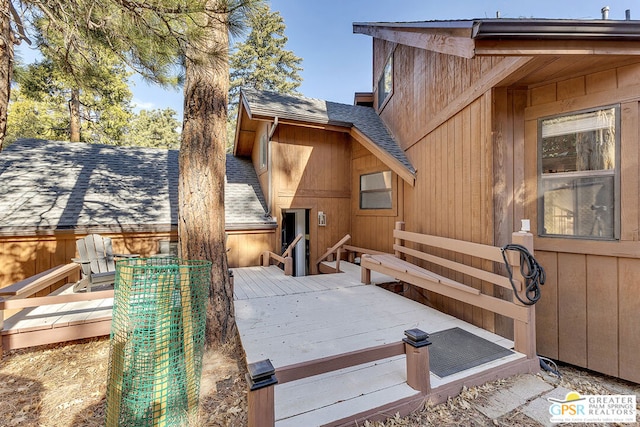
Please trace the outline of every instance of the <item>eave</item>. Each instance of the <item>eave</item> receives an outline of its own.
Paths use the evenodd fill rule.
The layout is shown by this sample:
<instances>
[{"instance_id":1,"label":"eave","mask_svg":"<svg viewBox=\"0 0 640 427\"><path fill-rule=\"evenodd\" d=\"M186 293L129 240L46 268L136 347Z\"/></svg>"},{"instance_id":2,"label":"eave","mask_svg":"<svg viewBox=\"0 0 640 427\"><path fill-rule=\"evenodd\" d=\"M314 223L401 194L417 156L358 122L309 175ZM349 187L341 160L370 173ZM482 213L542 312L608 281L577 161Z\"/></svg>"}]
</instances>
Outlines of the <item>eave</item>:
<instances>
[{"instance_id":1,"label":"eave","mask_svg":"<svg viewBox=\"0 0 640 427\"><path fill-rule=\"evenodd\" d=\"M526 56L549 55L640 55L640 21L592 20L526 19L477 19L475 20L412 22L400 23L353 23L353 32L400 44L446 54L467 58L478 56Z\"/></svg>"}]
</instances>

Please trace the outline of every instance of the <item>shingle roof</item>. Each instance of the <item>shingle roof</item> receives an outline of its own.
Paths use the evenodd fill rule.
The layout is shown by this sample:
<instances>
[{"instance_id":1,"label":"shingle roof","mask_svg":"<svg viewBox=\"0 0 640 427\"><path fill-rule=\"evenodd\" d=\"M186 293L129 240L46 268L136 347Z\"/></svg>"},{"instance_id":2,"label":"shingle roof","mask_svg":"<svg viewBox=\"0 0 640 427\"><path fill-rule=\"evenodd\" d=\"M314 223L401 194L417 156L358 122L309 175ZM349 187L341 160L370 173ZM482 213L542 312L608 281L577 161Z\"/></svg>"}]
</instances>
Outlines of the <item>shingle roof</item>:
<instances>
[{"instance_id":1,"label":"shingle roof","mask_svg":"<svg viewBox=\"0 0 640 427\"><path fill-rule=\"evenodd\" d=\"M396 159L414 175L415 170L398 144L374 109L370 107L351 105L298 96L286 95L265 91L259 91L246 87L242 92L244 98L247 102L250 115L284 118L297 121L357 128L376 145Z\"/></svg>"},{"instance_id":2,"label":"shingle roof","mask_svg":"<svg viewBox=\"0 0 640 427\"><path fill-rule=\"evenodd\" d=\"M71 229L158 230L175 228L177 224L178 202L178 151L135 147L123 147L26 139L14 143L0 153L0 232L4 234ZM226 222L231 228L240 224L265 224L265 203L251 165L240 159L231 158L228 162L230 181L226 188Z\"/></svg>"}]
</instances>

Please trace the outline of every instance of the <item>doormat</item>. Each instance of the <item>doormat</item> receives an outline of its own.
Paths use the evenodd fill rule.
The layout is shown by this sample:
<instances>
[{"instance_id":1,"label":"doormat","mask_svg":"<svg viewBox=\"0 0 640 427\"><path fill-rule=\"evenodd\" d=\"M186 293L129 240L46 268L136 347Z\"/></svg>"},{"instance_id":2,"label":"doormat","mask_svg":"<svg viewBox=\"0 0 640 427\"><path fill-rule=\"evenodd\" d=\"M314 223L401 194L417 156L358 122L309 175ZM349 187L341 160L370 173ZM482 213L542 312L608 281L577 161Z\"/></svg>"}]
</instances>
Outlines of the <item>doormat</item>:
<instances>
[{"instance_id":1,"label":"doormat","mask_svg":"<svg viewBox=\"0 0 640 427\"><path fill-rule=\"evenodd\" d=\"M512 351L475 335L460 328L456 327L451 329L441 331L429 334L429 341L433 344L429 346L429 356L430 371L439 377L444 377L472 368L514 353Z\"/></svg>"}]
</instances>

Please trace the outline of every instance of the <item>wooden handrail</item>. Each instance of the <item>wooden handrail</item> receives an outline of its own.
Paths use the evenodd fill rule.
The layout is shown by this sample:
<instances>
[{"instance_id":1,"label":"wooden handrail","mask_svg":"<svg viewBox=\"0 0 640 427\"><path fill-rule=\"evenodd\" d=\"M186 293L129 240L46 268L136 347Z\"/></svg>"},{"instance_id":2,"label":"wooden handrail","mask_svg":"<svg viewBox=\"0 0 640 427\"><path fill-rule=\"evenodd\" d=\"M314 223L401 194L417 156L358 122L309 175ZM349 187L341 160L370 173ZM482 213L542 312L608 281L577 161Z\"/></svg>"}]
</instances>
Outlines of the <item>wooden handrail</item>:
<instances>
[{"instance_id":1,"label":"wooden handrail","mask_svg":"<svg viewBox=\"0 0 640 427\"><path fill-rule=\"evenodd\" d=\"M114 289L94 292L53 295L43 297L25 298L6 300L0 298L0 310L5 310L18 309L63 303L85 301L90 301L102 299L113 298L114 296Z\"/></svg>"},{"instance_id":2,"label":"wooden handrail","mask_svg":"<svg viewBox=\"0 0 640 427\"><path fill-rule=\"evenodd\" d=\"M270 251L265 251L261 254L262 260L262 266L266 267L270 265L272 259L276 261L283 264L284 270L285 275L293 275L293 264L292 251L299 241L303 238L303 234L299 233L296 237L291 243L285 252L281 255L276 254Z\"/></svg>"},{"instance_id":3,"label":"wooden handrail","mask_svg":"<svg viewBox=\"0 0 640 427\"><path fill-rule=\"evenodd\" d=\"M25 298L64 279L68 278L80 272L80 266L75 263L70 263L65 265L60 265L0 289L0 295L8 299Z\"/></svg>"},{"instance_id":4,"label":"wooden handrail","mask_svg":"<svg viewBox=\"0 0 640 427\"><path fill-rule=\"evenodd\" d=\"M514 323L514 348L531 359L536 358L535 345L535 311L533 305L525 305L522 296L525 280L518 267L520 263L519 257L514 254L507 254L507 260L513 272L513 280L495 273L490 269L483 269L464 264L419 250L418 247L406 246L406 242L432 247L439 250L445 250L488 260L501 264L505 263L501 248L497 247L453 239L404 231L404 223L398 222L394 231L394 255L363 255L361 262L363 283L371 283L371 270L389 275L418 287L513 319ZM509 289L514 288L514 300L510 301L498 298L491 294L482 293L481 290L440 275L418 265L404 260L404 256L412 257L476 279ZM533 255L533 238L531 234L517 232L512 234L512 241L526 248Z\"/></svg>"},{"instance_id":5,"label":"wooden handrail","mask_svg":"<svg viewBox=\"0 0 640 427\"><path fill-rule=\"evenodd\" d=\"M295 247L299 241L303 238L303 234L299 233L295 238L289 245L288 247L282 255L283 259L287 257L292 256L292 252Z\"/></svg>"},{"instance_id":6,"label":"wooden handrail","mask_svg":"<svg viewBox=\"0 0 640 427\"><path fill-rule=\"evenodd\" d=\"M352 238L351 237L348 233L337 243L332 247L327 250L324 254L317 259L315 263L316 265L320 263L324 260L331 254L335 252L348 241Z\"/></svg>"},{"instance_id":7,"label":"wooden handrail","mask_svg":"<svg viewBox=\"0 0 640 427\"><path fill-rule=\"evenodd\" d=\"M367 248L364 248L351 245L346 245L346 244L342 246L344 250L356 253L366 254L379 255L388 254L387 252L379 251Z\"/></svg>"}]
</instances>

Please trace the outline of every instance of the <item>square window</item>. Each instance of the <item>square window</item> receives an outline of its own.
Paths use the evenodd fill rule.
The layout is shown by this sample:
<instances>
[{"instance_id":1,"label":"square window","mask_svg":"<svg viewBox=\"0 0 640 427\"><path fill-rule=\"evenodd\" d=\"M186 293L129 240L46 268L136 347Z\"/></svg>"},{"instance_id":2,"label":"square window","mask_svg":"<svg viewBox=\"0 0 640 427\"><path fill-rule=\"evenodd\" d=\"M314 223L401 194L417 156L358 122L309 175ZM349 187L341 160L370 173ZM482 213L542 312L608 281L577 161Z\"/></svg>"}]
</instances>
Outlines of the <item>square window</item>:
<instances>
[{"instance_id":1,"label":"square window","mask_svg":"<svg viewBox=\"0 0 640 427\"><path fill-rule=\"evenodd\" d=\"M596 110L576 113L539 120L539 154L540 158L539 189L539 234L543 236L556 236L611 240L619 238L619 160L619 107L609 107Z\"/></svg>"},{"instance_id":2,"label":"square window","mask_svg":"<svg viewBox=\"0 0 640 427\"><path fill-rule=\"evenodd\" d=\"M393 209L392 192L392 178L391 171L385 171L360 176L360 209Z\"/></svg>"}]
</instances>

